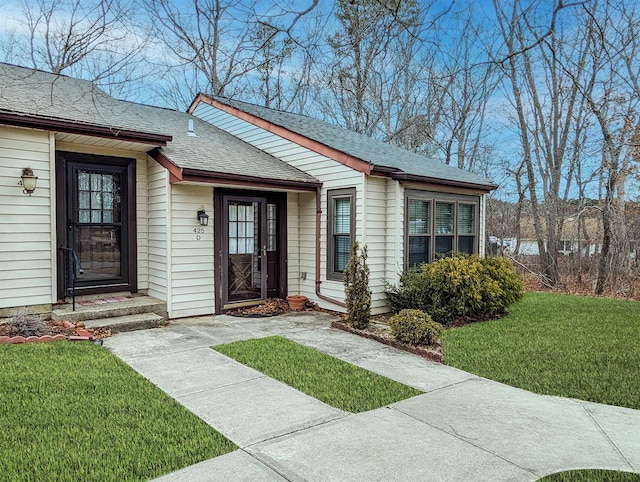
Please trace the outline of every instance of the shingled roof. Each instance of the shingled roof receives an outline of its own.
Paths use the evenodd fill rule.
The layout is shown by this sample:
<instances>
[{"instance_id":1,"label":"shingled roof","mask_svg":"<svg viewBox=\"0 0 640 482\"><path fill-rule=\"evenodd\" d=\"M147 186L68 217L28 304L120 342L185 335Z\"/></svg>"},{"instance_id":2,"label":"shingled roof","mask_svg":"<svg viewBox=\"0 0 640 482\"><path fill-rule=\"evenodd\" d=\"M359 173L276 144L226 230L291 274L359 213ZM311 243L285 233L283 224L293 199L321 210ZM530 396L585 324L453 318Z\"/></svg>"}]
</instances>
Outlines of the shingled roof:
<instances>
[{"instance_id":1,"label":"shingled roof","mask_svg":"<svg viewBox=\"0 0 640 482\"><path fill-rule=\"evenodd\" d=\"M409 179L463 185L489 190L498 188L491 180L476 174L412 152L367 136L350 131L342 127L304 115L295 114L218 96L200 94L199 99L209 99L251 115L294 133L298 134L340 152L369 164L372 171L386 171L398 179Z\"/></svg>"},{"instance_id":2,"label":"shingled roof","mask_svg":"<svg viewBox=\"0 0 640 482\"><path fill-rule=\"evenodd\" d=\"M242 177L249 181L267 180L281 183L285 186L310 184L314 186L320 184L315 178L213 126L187 113L115 99L88 81L7 64L0 63L0 124L40 128L49 130L107 137L150 144L151 154L169 162L176 168L171 171L180 178L183 172L202 177L214 176ZM193 123L195 136L188 134L189 120Z\"/></svg>"}]
</instances>

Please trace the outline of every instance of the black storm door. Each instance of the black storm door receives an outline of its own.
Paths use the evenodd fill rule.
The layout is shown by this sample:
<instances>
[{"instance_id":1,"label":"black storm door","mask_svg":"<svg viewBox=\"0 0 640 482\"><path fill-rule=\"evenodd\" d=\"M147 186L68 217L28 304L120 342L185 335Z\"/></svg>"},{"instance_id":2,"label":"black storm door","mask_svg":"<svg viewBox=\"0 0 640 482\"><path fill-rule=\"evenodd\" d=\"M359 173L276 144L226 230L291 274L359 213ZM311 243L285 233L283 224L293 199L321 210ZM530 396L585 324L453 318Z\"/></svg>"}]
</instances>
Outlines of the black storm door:
<instances>
[{"instance_id":1,"label":"black storm door","mask_svg":"<svg viewBox=\"0 0 640 482\"><path fill-rule=\"evenodd\" d=\"M91 162L66 158L65 173L64 220L59 220L64 226L64 245L76 251L83 270L76 278L76 290L88 293L92 292L126 290L135 291L135 264L131 264L132 250L132 227L134 223L131 203L132 161L124 159L118 161L108 158L111 162Z\"/></svg>"}]
</instances>

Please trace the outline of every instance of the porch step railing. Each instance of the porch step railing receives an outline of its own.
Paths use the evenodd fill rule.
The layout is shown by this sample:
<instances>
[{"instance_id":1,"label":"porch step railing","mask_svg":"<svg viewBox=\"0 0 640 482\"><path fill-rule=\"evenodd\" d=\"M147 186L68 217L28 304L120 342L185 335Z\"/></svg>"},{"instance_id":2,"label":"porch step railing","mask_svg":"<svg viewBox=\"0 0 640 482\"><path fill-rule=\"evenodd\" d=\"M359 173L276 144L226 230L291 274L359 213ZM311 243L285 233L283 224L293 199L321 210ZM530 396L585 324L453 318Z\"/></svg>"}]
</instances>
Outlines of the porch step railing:
<instances>
[{"instance_id":1,"label":"porch step railing","mask_svg":"<svg viewBox=\"0 0 640 482\"><path fill-rule=\"evenodd\" d=\"M72 248L62 246L59 248L63 251L65 259L65 298L69 295L72 299L72 310L75 311L76 299L75 289L76 283L76 273L82 275L84 271L76 251Z\"/></svg>"}]
</instances>

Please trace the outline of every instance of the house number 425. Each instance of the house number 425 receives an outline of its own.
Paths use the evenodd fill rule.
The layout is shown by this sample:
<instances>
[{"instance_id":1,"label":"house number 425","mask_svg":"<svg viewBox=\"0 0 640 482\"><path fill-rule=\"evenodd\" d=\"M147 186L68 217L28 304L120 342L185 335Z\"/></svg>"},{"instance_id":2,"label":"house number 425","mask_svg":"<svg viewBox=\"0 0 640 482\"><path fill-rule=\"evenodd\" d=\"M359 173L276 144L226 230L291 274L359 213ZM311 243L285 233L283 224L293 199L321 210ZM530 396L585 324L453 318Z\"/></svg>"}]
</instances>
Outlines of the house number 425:
<instances>
[{"instance_id":1,"label":"house number 425","mask_svg":"<svg viewBox=\"0 0 640 482\"><path fill-rule=\"evenodd\" d=\"M205 233L205 229L203 228L194 228L193 231L196 234L203 234Z\"/></svg>"}]
</instances>

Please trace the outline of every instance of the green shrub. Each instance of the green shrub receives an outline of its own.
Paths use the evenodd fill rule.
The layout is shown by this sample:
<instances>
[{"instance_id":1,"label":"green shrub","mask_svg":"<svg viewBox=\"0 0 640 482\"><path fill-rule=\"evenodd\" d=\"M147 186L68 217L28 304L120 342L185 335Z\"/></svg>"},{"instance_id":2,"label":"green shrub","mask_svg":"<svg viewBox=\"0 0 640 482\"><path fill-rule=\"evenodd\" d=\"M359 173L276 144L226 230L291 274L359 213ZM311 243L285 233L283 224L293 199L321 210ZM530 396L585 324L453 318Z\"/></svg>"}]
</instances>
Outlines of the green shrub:
<instances>
[{"instance_id":1,"label":"green shrub","mask_svg":"<svg viewBox=\"0 0 640 482\"><path fill-rule=\"evenodd\" d=\"M522 299L524 292L523 282L507 259L495 257L480 258L480 256L456 254L450 257L442 258L430 264L422 264L419 269L403 273L398 287L388 287L387 293L392 311L397 313L404 309L418 309L429 313L434 320L445 325L461 317L479 318L504 313L510 304Z\"/></svg>"},{"instance_id":2,"label":"green shrub","mask_svg":"<svg viewBox=\"0 0 640 482\"><path fill-rule=\"evenodd\" d=\"M350 258L344 270L343 281L345 288L345 304L348 320L354 328L364 329L369 325L371 312L371 292L369 289L369 269L366 263L367 257L367 249L366 244L358 255L359 245L357 241L352 244Z\"/></svg>"},{"instance_id":3,"label":"green shrub","mask_svg":"<svg viewBox=\"0 0 640 482\"><path fill-rule=\"evenodd\" d=\"M443 329L442 325L433 321L431 317L426 313L420 310L414 309L405 309L390 318L389 323L392 334L397 341L408 344L417 345L431 345L439 339Z\"/></svg>"}]
</instances>

